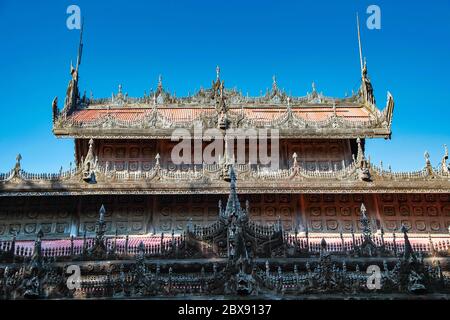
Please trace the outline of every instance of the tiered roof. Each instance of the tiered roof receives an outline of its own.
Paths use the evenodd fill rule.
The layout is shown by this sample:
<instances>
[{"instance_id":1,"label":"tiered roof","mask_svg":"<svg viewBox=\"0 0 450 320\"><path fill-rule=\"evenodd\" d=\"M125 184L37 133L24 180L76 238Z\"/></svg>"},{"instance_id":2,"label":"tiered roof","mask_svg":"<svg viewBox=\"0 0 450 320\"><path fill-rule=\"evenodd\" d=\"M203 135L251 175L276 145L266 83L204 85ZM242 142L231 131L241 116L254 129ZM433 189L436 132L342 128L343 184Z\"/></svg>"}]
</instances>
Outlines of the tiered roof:
<instances>
[{"instance_id":1,"label":"tiered roof","mask_svg":"<svg viewBox=\"0 0 450 320\"><path fill-rule=\"evenodd\" d=\"M339 98L329 97L318 91L313 82L312 91L301 97L293 96L280 89L274 75L271 89L257 97L244 96L240 90L225 88L224 82L220 77L220 68L216 68L216 78L212 83L211 88L201 89L192 96L178 97L165 90L160 76L157 89L140 97L131 97L122 91L122 86L108 98L95 99L86 95L80 96L78 77L83 43L80 39L80 48L76 68L71 66L71 79L69 83L63 109L59 110L57 97L53 102L53 133L59 137L95 138L169 138L173 128L183 128L192 129L195 123L201 123L204 128L278 128L282 138L352 138L379 137L390 138L394 101L392 95L388 92L386 106L382 112L376 105L372 85L368 76L366 63L361 63L361 88L349 97Z\"/></svg>"},{"instance_id":2,"label":"tiered roof","mask_svg":"<svg viewBox=\"0 0 450 320\"><path fill-rule=\"evenodd\" d=\"M295 97L287 94L277 87L275 79L272 88L264 96L254 97L244 96L235 89L231 90L224 89L220 96L211 89L200 89L195 95L181 98L172 95L163 90L161 82L157 91L139 98L132 98L122 92L120 86L118 93L106 99L78 98L73 106L60 111L54 106L54 132L57 137L104 138L170 138L171 131L175 128L192 129L195 124L201 124L205 128L217 128L221 118L224 114L229 122L228 128L273 128L280 129L281 137L292 138L300 137L311 138L325 138L390 137L391 131L392 114L394 105L393 97L388 93L386 108L382 112L374 105L365 101L361 90L350 97L342 98L328 97L316 91L314 84L312 92L300 97ZM225 107L217 108L222 102Z\"/></svg>"}]
</instances>

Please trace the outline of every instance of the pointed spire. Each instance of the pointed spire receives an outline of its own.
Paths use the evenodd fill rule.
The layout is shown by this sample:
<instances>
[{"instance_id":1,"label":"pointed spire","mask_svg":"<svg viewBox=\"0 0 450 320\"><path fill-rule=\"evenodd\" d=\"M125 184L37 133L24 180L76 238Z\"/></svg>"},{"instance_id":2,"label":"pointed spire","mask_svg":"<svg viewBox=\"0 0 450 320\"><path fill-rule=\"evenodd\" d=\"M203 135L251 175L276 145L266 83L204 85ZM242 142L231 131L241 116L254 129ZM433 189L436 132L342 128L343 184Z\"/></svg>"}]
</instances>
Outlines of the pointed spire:
<instances>
[{"instance_id":1,"label":"pointed spire","mask_svg":"<svg viewBox=\"0 0 450 320\"><path fill-rule=\"evenodd\" d=\"M99 211L99 223L103 223L104 222L104 218L106 211L104 206L103 203Z\"/></svg>"},{"instance_id":2,"label":"pointed spire","mask_svg":"<svg viewBox=\"0 0 450 320\"><path fill-rule=\"evenodd\" d=\"M158 89L161 90L162 88L162 75L160 74L158 78Z\"/></svg>"},{"instance_id":3,"label":"pointed spire","mask_svg":"<svg viewBox=\"0 0 450 320\"><path fill-rule=\"evenodd\" d=\"M20 153L16 156L16 167L20 168L21 165L20 162L22 159L22 157Z\"/></svg>"},{"instance_id":4,"label":"pointed spire","mask_svg":"<svg viewBox=\"0 0 450 320\"><path fill-rule=\"evenodd\" d=\"M155 166L159 167L160 165L160 155L158 152L155 157L156 162Z\"/></svg>"},{"instance_id":5,"label":"pointed spire","mask_svg":"<svg viewBox=\"0 0 450 320\"><path fill-rule=\"evenodd\" d=\"M216 80L219 80L220 78L220 68L218 64L216 67Z\"/></svg>"},{"instance_id":6,"label":"pointed spire","mask_svg":"<svg viewBox=\"0 0 450 320\"><path fill-rule=\"evenodd\" d=\"M402 223L401 230L401 231L404 235L404 243L405 247L404 252L404 258L405 260L410 258L411 256L414 260L415 258L415 257L413 249L409 240L409 238L407 234L408 230L408 228L403 224Z\"/></svg>"},{"instance_id":7,"label":"pointed spire","mask_svg":"<svg viewBox=\"0 0 450 320\"><path fill-rule=\"evenodd\" d=\"M433 170L430 159L430 155L429 155L428 151L425 151L424 155L425 161L425 169L428 175L433 175Z\"/></svg>"},{"instance_id":8,"label":"pointed spire","mask_svg":"<svg viewBox=\"0 0 450 320\"><path fill-rule=\"evenodd\" d=\"M312 92L315 93L316 91L316 85L314 81L312 83Z\"/></svg>"},{"instance_id":9,"label":"pointed spire","mask_svg":"<svg viewBox=\"0 0 450 320\"><path fill-rule=\"evenodd\" d=\"M449 173L450 172L450 168L447 164L447 160L449 159L449 154L448 149L446 144L444 144L444 155L441 162L441 166L442 172L447 173Z\"/></svg>"},{"instance_id":10,"label":"pointed spire","mask_svg":"<svg viewBox=\"0 0 450 320\"><path fill-rule=\"evenodd\" d=\"M237 193L236 186L236 180L237 180L233 165L231 165L229 169L230 185L230 192L225 211L225 216L228 217L232 215L234 215L238 217L242 215L243 213Z\"/></svg>"},{"instance_id":11,"label":"pointed spire","mask_svg":"<svg viewBox=\"0 0 450 320\"><path fill-rule=\"evenodd\" d=\"M360 212L361 210L361 217L360 219L362 227L363 234L365 238L369 238L370 240L371 234L372 234L370 225L369 220L366 214L367 211L365 206L362 202Z\"/></svg>"},{"instance_id":12,"label":"pointed spire","mask_svg":"<svg viewBox=\"0 0 450 320\"><path fill-rule=\"evenodd\" d=\"M298 165L298 159L297 161L298 156L296 152L294 152L292 157L293 159L293 167L297 167Z\"/></svg>"},{"instance_id":13,"label":"pointed spire","mask_svg":"<svg viewBox=\"0 0 450 320\"><path fill-rule=\"evenodd\" d=\"M362 46L360 30L359 16L357 12L356 19L357 17L357 28L358 40L359 50L360 62L361 74L363 77L363 61Z\"/></svg>"},{"instance_id":14,"label":"pointed spire","mask_svg":"<svg viewBox=\"0 0 450 320\"><path fill-rule=\"evenodd\" d=\"M96 244L99 245L104 246L103 239L104 241L104 235L106 231L106 227L105 216L106 211L104 205L102 204L99 211L99 217L95 227L96 239Z\"/></svg>"},{"instance_id":15,"label":"pointed spire","mask_svg":"<svg viewBox=\"0 0 450 320\"><path fill-rule=\"evenodd\" d=\"M356 160L358 164L365 159L364 151L362 145L361 139L358 137L356 141L357 143L357 155Z\"/></svg>"},{"instance_id":16,"label":"pointed spire","mask_svg":"<svg viewBox=\"0 0 450 320\"><path fill-rule=\"evenodd\" d=\"M272 77L273 82L272 85L272 91L275 92L278 90L277 84L276 77L274 74Z\"/></svg>"},{"instance_id":17,"label":"pointed spire","mask_svg":"<svg viewBox=\"0 0 450 320\"><path fill-rule=\"evenodd\" d=\"M83 44L83 35L84 23L84 19L82 19L80 35L79 46L78 51L77 62L76 69L78 73L79 66L81 63L82 56Z\"/></svg>"}]
</instances>

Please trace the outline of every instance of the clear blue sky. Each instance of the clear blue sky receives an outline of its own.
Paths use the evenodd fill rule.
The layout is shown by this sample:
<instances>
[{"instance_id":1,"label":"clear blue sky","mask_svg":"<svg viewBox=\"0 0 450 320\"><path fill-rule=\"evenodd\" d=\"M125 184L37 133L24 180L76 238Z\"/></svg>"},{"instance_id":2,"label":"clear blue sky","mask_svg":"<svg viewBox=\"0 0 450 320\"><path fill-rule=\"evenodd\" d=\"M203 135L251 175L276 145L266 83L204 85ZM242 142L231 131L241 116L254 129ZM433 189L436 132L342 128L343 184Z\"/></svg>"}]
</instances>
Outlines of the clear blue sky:
<instances>
[{"instance_id":1,"label":"clear blue sky","mask_svg":"<svg viewBox=\"0 0 450 320\"><path fill-rule=\"evenodd\" d=\"M22 153L24 170L37 172L58 171L60 166L68 167L74 153L73 139L55 139L51 131L51 101L57 95L61 106L69 78L70 59L75 61L79 32L66 29L66 8L72 4L80 5L85 21L84 51L80 74L81 90L92 91L95 97L107 97L116 92L119 82L131 96L141 96L145 90L156 87L158 74L163 74L165 86L180 96L209 85L215 74L215 65L220 64L226 86L239 88L254 95L271 86L271 76L276 73L279 86L295 95L303 95L311 89L311 82L315 81L319 91L332 96L342 96L359 86L359 62L355 25L355 12L364 18L367 5L378 4L382 12L382 30L362 29L364 50L378 105L384 108L387 90L393 93L396 103L394 114L392 140L370 140L366 149L375 163L382 161L396 170L418 170L424 166L423 152L428 149L434 166L442 158L444 142L450 145L449 107L450 101L450 2L445 0L427 1L257 1L109 1L32 1L0 0L0 119L0 172L13 168L16 153Z\"/></svg>"}]
</instances>

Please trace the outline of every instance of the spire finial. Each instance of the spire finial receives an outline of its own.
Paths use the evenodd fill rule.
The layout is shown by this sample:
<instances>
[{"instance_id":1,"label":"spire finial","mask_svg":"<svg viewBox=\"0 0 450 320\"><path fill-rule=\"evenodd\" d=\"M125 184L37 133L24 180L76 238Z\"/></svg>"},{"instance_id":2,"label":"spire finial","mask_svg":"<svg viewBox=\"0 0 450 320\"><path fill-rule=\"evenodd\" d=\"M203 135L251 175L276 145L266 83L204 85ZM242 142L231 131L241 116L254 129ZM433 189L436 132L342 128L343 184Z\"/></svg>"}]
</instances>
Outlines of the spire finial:
<instances>
[{"instance_id":1,"label":"spire finial","mask_svg":"<svg viewBox=\"0 0 450 320\"><path fill-rule=\"evenodd\" d=\"M312 91L315 92L316 92L316 85L314 81L312 83Z\"/></svg>"},{"instance_id":2,"label":"spire finial","mask_svg":"<svg viewBox=\"0 0 450 320\"><path fill-rule=\"evenodd\" d=\"M363 61L362 46L360 30L359 16L357 12L357 17L356 15L357 21L357 29L358 39L359 51L360 59L361 75L363 75Z\"/></svg>"},{"instance_id":3,"label":"spire finial","mask_svg":"<svg viewBox=\"0 0 450 320\"><path fill-rule=\"evenodd\" d=\"M357 143L357 156L356 158L357 162L360 162L364 160L365 158L364 151L362 145L362 143L360 137L358 137L356 141Z\"/></svg>"},{"instance_id":4,"label":"spire finial","mask_svg":"<svg viewBox=\"0 0 450 320\"><path fill-rule=\"evenodd\" d=\"M104 216L106 211L104 206L102 203L102 205L99 212L100 214L100 220L104 220Z\"/></svg>"},{"instance_id":5,"label":"spire finial","mask_svg":"<svg viewBox=\"0 0 450 320\"><path fill-rule=\"evenodd\" d=\"M158 88L162 88L162 76L161 73L158 77Z\"/></svg>"},{"instance_id":6,"label":"spire finial","mask_svg":"<svg viewBox=\"0 0 450 320\"><path fill-rule=\"evenodd\" d=\"M361 215L360 222L361 220L362 229L363 233L366 238L370 238L371 236L371 229L370 225L369 220L366 214L367 211L365 206L362 202L360 212L361 210Z\"/></svg>"},{"instance_id":7,"label":"spire finial","mask_svg":"<svg viewBox=\"0 0 450 320\"><path fill-rule=\"evenodd\" d=\"M427 150L426 152L425 150L424 157L426 161L426 164L429 164L430 162L430 156Z\"/></svg>"},{"instance_id":8,"label":"spire finial","mask_svg":"<svg viewBox=\"0 0 450 320\"><path fill-rule=\"evenodd\" d=\"M441 168L444 173L449 173L450 169L450 168L447 164L447 160L449 159L449 154L448 149L446 144L444 144L444 156L443 156L441 164L442 168Z\"/></svg>"},{"instance_id":9,"label":"spire finial","mask_svg":"<svg viewBox=\"0 0 450 320\"><path fill-rule=\"evenodd\" d=\"M220 78L220 68L218 64L216 67L216 80L219 80Z\"/></svg>"},{"instance_id":10,"label":"spire finial","mask_svg":"<svg viewBox=\"0 0 450 320\"><path fill-rule=\"evenodd\" d=\"M83 39L82 41L83 36L84 22L84 18L82 18L81 27L80 36L78 52L77 61L76 69L78 72L79 66L81 63L82 54L83 44Z\"/></svg>"}]
</instances>

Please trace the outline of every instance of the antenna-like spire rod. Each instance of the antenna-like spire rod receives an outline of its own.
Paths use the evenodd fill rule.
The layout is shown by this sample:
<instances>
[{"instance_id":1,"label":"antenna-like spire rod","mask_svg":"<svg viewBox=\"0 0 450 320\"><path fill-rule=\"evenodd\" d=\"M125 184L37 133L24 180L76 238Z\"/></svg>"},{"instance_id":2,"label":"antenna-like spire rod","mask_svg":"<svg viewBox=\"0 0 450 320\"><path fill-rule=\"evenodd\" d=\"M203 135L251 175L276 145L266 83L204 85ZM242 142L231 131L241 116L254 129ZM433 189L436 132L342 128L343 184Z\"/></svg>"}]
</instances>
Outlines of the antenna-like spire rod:
<instances>
[{"instance_id":1,"label":"antenna-like spire rod","mask_svg":"<svg viewBox=\"0 0 450 320\"><path fill-rule=\"evenodd\" d=\"M359 16L357 12L356 16L357 20L357 29L358 37L359 51L360 59L361 75L363 74L363 62L362 47L361 38L360 29Z\"/></svg>"},{"instance_id":2,"label":"antenna-like spire rod","mask_svg":"<svg viewBox=\"0 0 450 320\"><path fill-rule=\"evenodd\" d=\"M82 54L83 44L82 37L83 37L84 19L82 19L80 35L80 38L78 51L77 62L76 69L78 72L79 66L81 63Z\"/></svg>"}]
</instances>

